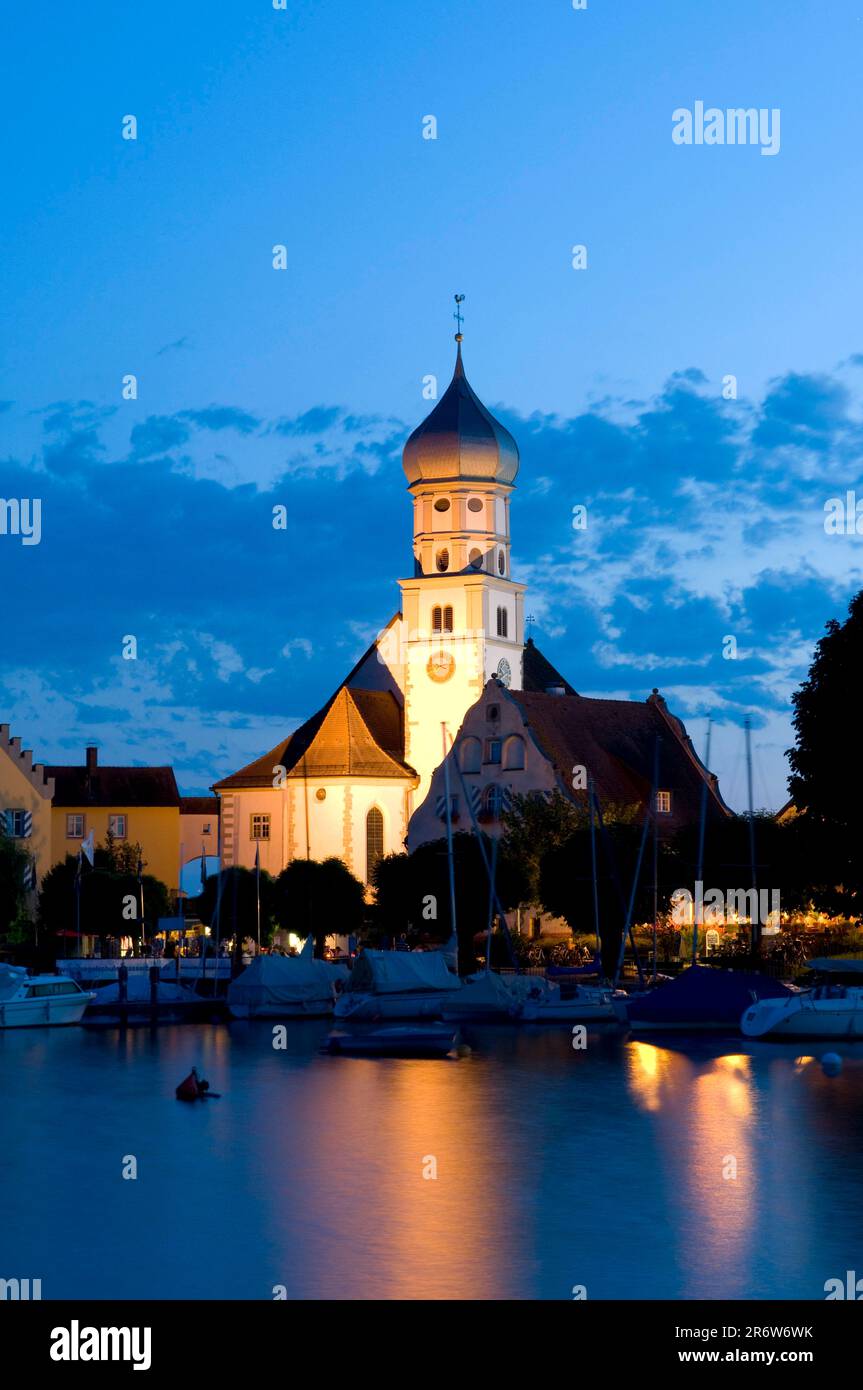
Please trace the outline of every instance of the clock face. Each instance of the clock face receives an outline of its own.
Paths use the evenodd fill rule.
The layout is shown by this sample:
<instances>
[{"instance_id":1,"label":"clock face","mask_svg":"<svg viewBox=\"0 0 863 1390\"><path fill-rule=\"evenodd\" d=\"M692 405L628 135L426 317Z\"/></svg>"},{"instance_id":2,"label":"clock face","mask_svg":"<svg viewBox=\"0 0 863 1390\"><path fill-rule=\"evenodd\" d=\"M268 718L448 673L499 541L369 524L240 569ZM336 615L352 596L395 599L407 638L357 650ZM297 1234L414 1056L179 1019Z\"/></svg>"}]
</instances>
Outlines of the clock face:
<instances>
[{"instance_id":1,"label":"clock face","mask_svg":"<svg viewBox=\"0 0 863 1390\"><path fill-rule=\"evenodd\" d=\"M446 651L437 651L431 655L427 664L427 673L432 681L439 683L445 682L452 676L455 670L455 660L451 653Z\"/></svg>"},{"instance_id":2,"label":"clock face","mask_svg":"<svg viewBox=\"0 0 863 1390\"><path fill-rule=\"evenodd\" d=\"M511 668L507 658L503 658L499 661L496 674L501 683L509 689L511 680Z\"/></svg>"}]
</instances>

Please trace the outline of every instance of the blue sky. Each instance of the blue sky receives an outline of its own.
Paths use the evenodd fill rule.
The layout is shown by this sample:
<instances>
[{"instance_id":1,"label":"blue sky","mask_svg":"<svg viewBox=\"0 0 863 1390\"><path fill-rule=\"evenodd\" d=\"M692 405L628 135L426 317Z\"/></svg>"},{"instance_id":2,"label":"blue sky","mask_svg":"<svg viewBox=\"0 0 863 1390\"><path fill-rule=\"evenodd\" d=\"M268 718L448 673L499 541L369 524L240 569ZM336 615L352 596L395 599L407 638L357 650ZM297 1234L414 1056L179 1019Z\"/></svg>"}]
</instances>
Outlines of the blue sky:
<instances>
[{"instance_id":1,"label":"blue sky","mask_svg":"<svg viewBox=\"0 0 863 1390\"><path fill-rule=\"evenodd\" d=\"M582 693L641 698L658 685L702 746L706 714L716 719L713 764L733 805L744 799L740 720L750 712L756 728L756 801L782 802L790 699L828 617L842 616L861 579L863 537L824 535L823 503L861 480L859 60L861 5L634 3L491 0L410 7L392 0L189 7L152 2L145 7L44 5L6 32L0 98L4 251L0 267L0 496L43 498L42 544L0 535L0 568L7 597L0 663L0 716L45 761L77 758L84 741L99 741L106 761L173 762L186 791L200 790L267 747L321 704L398 603L394 581L410 564L410 510L398 459L406 434L428 409L422 378L450 376L453 291L466 293L466 363L472 384L519 439L523 465L513 506L514 567L527 582L537 641ZM781 150L674 145L671 112L696 103L781 110ZM138 636L139 661L120 661L121 638ZM569 525L575 503L589 506L586 532ZM287 506L288 530L272 531L273 503ZM572 270L572 245L588 246L588 269ZM125 374L138 376L138 400L120 398ZM272 270L273 244L287 246L287 271ZM138 140L120 138L125 115L138 118ZM437 140L421 138L425 116L437 117ZM737 377L738 399L722 399L726 375ZM737 637L738 660L722 659L726 636Z\"/></svg>"}]
</instances>

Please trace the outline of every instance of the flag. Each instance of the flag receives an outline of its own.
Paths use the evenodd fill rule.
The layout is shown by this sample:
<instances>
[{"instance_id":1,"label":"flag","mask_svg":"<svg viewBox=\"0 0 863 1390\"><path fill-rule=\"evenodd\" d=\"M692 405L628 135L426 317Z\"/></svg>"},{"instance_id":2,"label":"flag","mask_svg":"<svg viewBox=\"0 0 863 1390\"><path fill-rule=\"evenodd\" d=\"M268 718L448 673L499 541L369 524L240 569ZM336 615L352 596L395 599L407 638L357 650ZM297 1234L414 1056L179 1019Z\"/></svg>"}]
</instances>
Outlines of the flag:
<instances>
[{"instance_id":1,"label":"flag","mask_svg":"<svg viewBox=\"0 0 863 1390\"><path fill-rule=\"evenodd\" d=\"M94 837L94 832L92 829L87 837L81 841L81 850L86 856L91 867L94 865L94 854L95 850Z\"/></svg>"},{"instance_id":2,"label":"flag","mask_svg":"<svg viewBox=\"0 0 863 1390\"><path fill-rule=\"evenodd\" d=\"M205 888L207 881L207 873L205 849L203 842L202 843L201 868L201 875L200 880L202 889Z\"/></svg>"}]
</instances>

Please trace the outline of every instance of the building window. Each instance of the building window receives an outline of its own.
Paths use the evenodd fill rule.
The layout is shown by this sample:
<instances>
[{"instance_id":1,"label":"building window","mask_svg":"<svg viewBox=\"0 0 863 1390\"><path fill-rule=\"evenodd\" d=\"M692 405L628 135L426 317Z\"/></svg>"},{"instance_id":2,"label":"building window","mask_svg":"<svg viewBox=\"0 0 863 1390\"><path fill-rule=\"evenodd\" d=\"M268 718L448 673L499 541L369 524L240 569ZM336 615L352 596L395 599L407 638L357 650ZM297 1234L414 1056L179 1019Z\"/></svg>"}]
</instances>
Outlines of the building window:
<instances>
[{"instance_id":1,"label":"building window","mask_svg":"<svg viewBox=\"0 0 863 1390\"><path fill-rule=\"evenodd\" d=\"M439 512L444 512L448 511L450 507L450 503L449 499L443 498L439 498L435 500L434 505L435 510Z\"/></svg>"},{"instance_id":2,"label":"building window","mask_svg":"<svg viewBox=\"0 0 863 1390\"><path fill-rule=\"evenodd\" d=\"M446 606L443 611L443 631L446 633L453 633L453 608L450 606Z\"/></svg>"},{"instance_id":3,"label":"building window","mask_svg":"<svg viewBox=\"0 0 863 1390\"><path fill-rule=\"evenodd\" d=\"M127 818L125 814L117 814L108 816L108 829L110 834L116 839L125 840L127 837Z\"/></svg>"},{"instance_id":4,"label":"building window","mask_svg":"<svg viewBox=\"0 0 863 1390\"><path fill-rule=\"evenodd\" d=\"M477 497L473 497L468 500L467 506L470 511L476 513L482 511L483 507L483 500Z\"/></svg>"},{"instance_id":5,"label":"building window","mask_svg":"<svg viewBox=\"0 0 863 1390\"><path fill-rule=\"evenodd\" d=\"M508 617L506 608L502 607L497 607L497 635L503 637L507 637L508 633Z\"/></svg>"},{"instance_id":6,"label":"building window","mask_svg":"<svg viewBox=\"0 0 863 1390\"><path fill-rule=\"evenodd\" d=\"M442 630L442 608L438 606L435 606L432 611L432 631L439 634Z\"/></svg>"},{"instance_id":7,"label":"building window","mask_svg":"<svg viewBox=\"0 0 863 1390\"><path fill-rule=\"evenodd\" d=\"M497 819L500 815L502 803L502 791L500 787L496 785L492 785L486 788L483 797L483 809L490 818Z\"/></svg>"},{"instance_id":8,"label":"building window","mask_svg":"<svg viewBox=\"0 0 863 1390\"><path fill-rule=\"evenodd\" d=\"M523 739L516 734L506 739L504 746L503 766L505 770L523 770L525 766L525 747Z\"/></svg>"},{"instance_id":9,"label":"building window","mask_svg":"<svg viewBox=\"0 0 863 1390\"><path fill-rule=\"evenodd\" d=\"M481 550L477 548L472 548L469 554L469 562L471 567L476 570L481 569L483 564L483 555Z\"/></svg>"},{"instance_id":10,"label":"building window","mask_svg":"<svg viewBox=\"0 0 863 1390\"><path fill-rule=\"evenodd\" d=\"M382 812L376 807L372 807L367 814L366 823L366 858L367 864L366 881L371 882L375 866L383 855L384 841L384 824Z\"/></svg>"},{"instance_id":11,"label":"building window","mask_svg":"<svg viewBox=\"0 0 863 1390\"><path fill-rule=\"evenodd\" d=\"M320 788L316 790L315 796L317 801L321 802L325 800L327 794L325 788Z\"/></svg>"},{"instance_id":12,"label":"building window","mask_svg":"<svg viewBox=\"0 0 863 1390\"><path fill-rule=\"evenodd\" d=\"M500 707L496 704L492 704L488 706L487 716L490 721L497 721L500 717Z\"/></svg>"},{"instance_id":13,"label":"building window","mask_svg":"<svg viewBox=\"0 0 863 1390\"><path fill-rule=\"evenodd\" d=\"M485 762L488 764L500 764L501 760L501 739L486 739Z\"/></svg>"},{"instance_id":14,"label":"building window","mask_svg":"<svg viewBox=\"0 0 863 1390\"><path fill-rule=\"evenodd\" d=\"M211 823L205 823L202 827L202 834L205 836L210 836L212 832Z\"/></svg>"},{"instance_id":15,"label":"building window","mask_svg":"<svg viewBox=\"0 0 863 1390\"><path fill-rule=\"evenodd\" d=\"M254 841L269 841L270 837L270 814L253 814L251 817L251 839Z\"/></svg>"},{"instance_id":16,"label":"building window","mask_svg":"<svg viewBox=\"0 0 863 1390\"><path fill-rule=\"evenodd\" d=\"M503 550L498 551L498 570L500 575L505 575L505 556Z\"/></svg>"},{"instance_id":17,"label":"building window","mask_svg":"<svg viewBox=\"0 0 863 1390\"><path fill-rule=\"evenodd\" d=\"M459 750L461 770L465 773L479 773L481 769L482 757L482 748L479 738L469 736L461 740Z\"/></svg>"},{"instance_id":18,"label":"building window","mask_svg":"<svg viewBox=\"0 0 863 1390\"><path fill-rule=\"evenodd\" d=\"M656 813L667 814L671 812L671 807L672 795L670 790L658 790L656 796Z\"/></svg>"},{"instance_id":19,"label":"building window","mask_svg":"<svg viewBox=\"0 0 863 1390\"><path fill-rule=\"evenodd\" d=\"M85 819L83 814L75 813L66 815L66 839L84 839Z\"/></svg>"},{"instance_id":20,"label":"building window","mask_svg":"<svg viewBox=\"0 0 863 1390\"><path fill-rule=\"evenodd\" d=\"M25 838L30 834L27 824L27 813L22 809L10 809L6 810L5 821L6 833L12 838Z\"/></svg>"},{"instance_id":21,"label":"building window","mask_svg":"<svg viewBox=\"0 0 863 1390\"><path fill-rule=\"evenodd\" d=\"M439 572L447 572L449 565L449 550L445 548L436 553L436 565Z\"/></svg>"}]
</instances>

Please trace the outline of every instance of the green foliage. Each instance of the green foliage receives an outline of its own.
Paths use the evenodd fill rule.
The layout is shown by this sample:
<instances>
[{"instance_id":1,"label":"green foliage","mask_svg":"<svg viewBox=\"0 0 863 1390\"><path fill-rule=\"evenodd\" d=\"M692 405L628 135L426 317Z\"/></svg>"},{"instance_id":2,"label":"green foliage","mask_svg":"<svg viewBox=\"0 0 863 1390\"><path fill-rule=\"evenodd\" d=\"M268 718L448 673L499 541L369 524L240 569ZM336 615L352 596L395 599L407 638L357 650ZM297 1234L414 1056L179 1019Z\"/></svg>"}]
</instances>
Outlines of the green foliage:
<instances>
[{"instance_id":1,"label":"green foliage","mask_svg":"<svg viewBox=\"0 0 863 1390\"><path fill-rule=\"evenodd\" d=\"M257 890L255 869L233 866L209 877L198 897L192 900L194 909L203 922L211 927L212 934L220 937L257 938ZM270 874L260 871L261 926L261 942L265 945L271 933L276 899L276 883Z\"/></svg>"},{"instance_id":2,"label":"green foliage","mask_svg":"<svg viewBox=\"0 0 863 1390\"><path fill-rule=\"evenodd\" d=\"M385 855L374 868L373 885L376 891L375 924L388 935L397 936L404 932L443 943L452 935L448 852L446 840L442 839L419 846L410 854ZM489 880L479 839L471 833L459 832L453 836L453 857L460 968L466 972L475 968L474 936L486 930L489 902ZM528 888L527 878L512 857L500 853L495 878L497 893L505 911L521 901ZM492 849L490 837L482 836L482 842L490 864Z\"/></svg>"},{"instance_id":3,"label":"green foliage","mask_svg":"<svg viewBox=\"0 0 863 1390\"><path fill-rule=\"evenodd\" d=\"M82 935L140 937L141 919L127 917L127 899L134 899L136 914L143 886L145 932L148 937L155 931L158 918L170 914L171 900L167 886L152 875L142 874L142 885L138 885L136 872L141 846L114 841L109 835L107 843L96 847L93 867L83 860L80 887L80 925ZM38 918L40 929L52 935L62 931L76 933L76 894L77 856L67 855L63 861L55 865L43 879L38 901Z\"/></svg>"},{"instance_id":4,"label":"green foliage","mask_svg":"<svg viewBox=\"0 0 863 1390\"><path fill-rule=\"evenodd\" d=\"M0 936L5 936L22 923L25 910L24 876L28 862L28 856L16 840L7 835L5 829L0 826Z\"/></svg>"},{"instance_id":5,"label":"green foliage","mask_svg":"<svg viewBox=\"0 0 863 1390\"><path fill-rule=\"evenodd\" d=\"M815 834L815 843L823 856L818 865L819 884L812 897L824 911L840 911L858 919L863 915L863 802L859 793L863 771L863 745L858 737L863 669L863 591L853 598L844 624L832 619L827 625L825 635L819 642L807 679L793 697L796 745L788 754L792 772L788 783L791 796L802 814L797 819L826 833L820 841Z\"/></svg>"},{"instance_id":6,"label":"green foliage","mask_svg":"<svg viewBox=\"0 0 863 1390\"><path fill-rule=\"evenodd\" d=\"M542 858L550 851L559 847L588 823L587 807L576 806L556 790L550 800L519 795L513 795L511 810L504 814L503 856L509 861L520 866L526 880L526 888L521 902L541 907L540 871Z\"/></svg>"},{"instance_id":7,"label":"green foliage","mask_svg":"<svg viewBox=\"0 0 863 1390\"><path fill-rule=\"evenodd\" d=\"M321 861L294 858L275 879L273 898L273 915L279 928L305 938L311 931L314 935L316 956L323 955L325 937L330 934L355 934L362 925L366 914L364 885L353 876L343 861L335 856Z\"/></svg>"}]
</instances>

